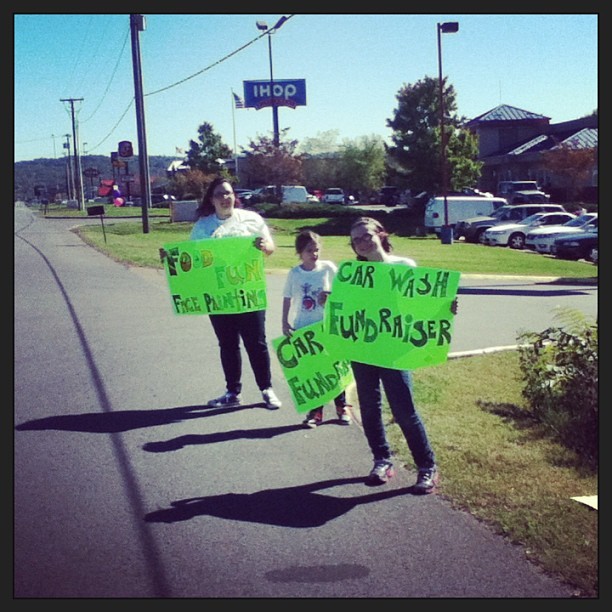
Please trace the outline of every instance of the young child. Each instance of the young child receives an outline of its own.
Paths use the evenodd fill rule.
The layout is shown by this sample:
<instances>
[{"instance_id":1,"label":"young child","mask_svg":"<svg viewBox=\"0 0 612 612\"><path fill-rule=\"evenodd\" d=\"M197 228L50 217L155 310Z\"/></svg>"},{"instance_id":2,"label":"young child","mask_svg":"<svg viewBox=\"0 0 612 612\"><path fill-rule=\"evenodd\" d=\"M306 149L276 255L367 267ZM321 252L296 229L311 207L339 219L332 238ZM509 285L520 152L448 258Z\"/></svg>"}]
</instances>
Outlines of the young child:
<instances>
[{"instance_id":1,"label":"young child","mask_svg":"<svg viewBox=\"0 0 612 612\"><path fill-rule=\"evenodd\" d=\"M319 235L309 230L304 230L299 233L295 241L295 249L302 262L289 270L283 293L282 324L282 331L284 335L290 335L295 330L323 319L325 302L331 289L333 279L337 271L337 267L333 262L320 259L321 239ZM350 406L346 402L345 393L343 392L333 400L339 421L343 425L351 425L351 419L347 410ZM323 406L310 410L303 423L307 426L313 428L321 424L323 416ZM289 324L289 315L293 305L295 312L293 324Z\"/></svg>"}]
</instances>

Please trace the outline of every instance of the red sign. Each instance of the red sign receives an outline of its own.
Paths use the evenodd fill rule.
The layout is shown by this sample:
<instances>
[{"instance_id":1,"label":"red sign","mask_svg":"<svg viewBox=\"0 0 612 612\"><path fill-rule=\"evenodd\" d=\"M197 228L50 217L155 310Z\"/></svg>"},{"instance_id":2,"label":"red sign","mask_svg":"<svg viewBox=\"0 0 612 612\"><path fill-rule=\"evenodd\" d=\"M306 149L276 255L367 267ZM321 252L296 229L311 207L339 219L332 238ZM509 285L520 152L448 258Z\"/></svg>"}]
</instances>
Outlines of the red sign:
<instances>
[{"instance_id":1,"label":"red sign","mask_svg":"<svg viewBox=\"0 0 612 612\"><path fill-rule=\"evenodd\" d=\"M118 155L121 157L131 157L134 155L133 150L132 143L129 141L120 141L118 144Z\"/></svg>"}]
</instances>

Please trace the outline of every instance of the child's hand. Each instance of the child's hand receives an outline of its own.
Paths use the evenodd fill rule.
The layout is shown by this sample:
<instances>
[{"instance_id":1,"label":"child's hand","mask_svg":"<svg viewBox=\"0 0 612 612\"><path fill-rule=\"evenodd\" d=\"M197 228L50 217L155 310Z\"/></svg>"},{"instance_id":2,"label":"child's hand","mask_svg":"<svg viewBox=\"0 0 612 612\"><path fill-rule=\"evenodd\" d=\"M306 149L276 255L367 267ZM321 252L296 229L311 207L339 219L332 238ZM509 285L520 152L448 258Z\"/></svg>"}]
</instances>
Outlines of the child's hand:
<instances>
[{"instance_id":1,"label":"child's hand","mask_svg":"<svg viewBox=\"0 0 612 612\"><path fill-rule=\"evenodd\" d=\"M455 315L457 314L458 308L458 300L456 297L451 304L451 312Z\"/></svg>"},{"instance_id":2,"label":"child's hand","mask_svg":"<svg viewBox=\"0 0 612 612\"><path fill-rule=\"evenodd\" d=\"M167 257L167 253L164 248L159 248L159 256L162 263L164 262L164 261Z\"/></svg>"},{"instance_id":3,"label":"child's hand","mask_svg":"<svg viewBox=\"0 0 612 612\"><path fill-rule=\"evenodd\" d=\"M294 330L292 326L287 323L283 323L282 327L282 331L285 336L291 336Z\"/></svg>"}]
</instances>

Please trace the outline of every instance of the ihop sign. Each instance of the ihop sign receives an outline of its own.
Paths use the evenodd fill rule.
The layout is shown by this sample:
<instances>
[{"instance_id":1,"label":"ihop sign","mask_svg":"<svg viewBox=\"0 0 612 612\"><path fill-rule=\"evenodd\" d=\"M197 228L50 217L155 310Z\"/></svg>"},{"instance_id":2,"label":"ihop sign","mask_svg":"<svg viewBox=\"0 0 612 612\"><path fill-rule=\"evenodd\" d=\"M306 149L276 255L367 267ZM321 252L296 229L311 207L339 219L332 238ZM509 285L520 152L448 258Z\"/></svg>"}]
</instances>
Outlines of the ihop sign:
<instances>
[{"instance_id":1,"label":"ihop sign","mask_svg":"<svg viewBox=\"0 0 612 612\"><path fill-rule=\"evenodd\" d=\"M259 109L266 107L277 106L285 106L293 108L300 106L306 105L306 90L305 79L297 79L295 80L275 80L272 82L269 80L243 81L245 107Z\"/></svg>"}]
</instances>

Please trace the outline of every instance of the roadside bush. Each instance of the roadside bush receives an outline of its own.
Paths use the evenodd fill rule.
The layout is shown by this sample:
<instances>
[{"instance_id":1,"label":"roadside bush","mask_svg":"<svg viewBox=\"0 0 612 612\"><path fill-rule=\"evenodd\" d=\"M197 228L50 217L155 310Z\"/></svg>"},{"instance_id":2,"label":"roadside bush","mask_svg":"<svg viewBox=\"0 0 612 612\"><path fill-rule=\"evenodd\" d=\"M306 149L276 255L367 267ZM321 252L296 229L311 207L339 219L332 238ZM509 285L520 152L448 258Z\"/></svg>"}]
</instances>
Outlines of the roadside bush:
<instances>
[{"instance_id":1,"label":"roadside bush","mask_svg":"<svg viewBox=\"0 0 612 612\"><path fill-rule=\"evenodd\" d=\"M598 459L598 330L597 323L588 323L580 312L565 309L557 315L566 321L565 326L551 327L540 333L524 333L519 336L519 358L521 371L524 377L525 386L522 393L528 404L528 410L556 439L579 454L587 465L596 466Z\"/></svg>"}]
</instances>

